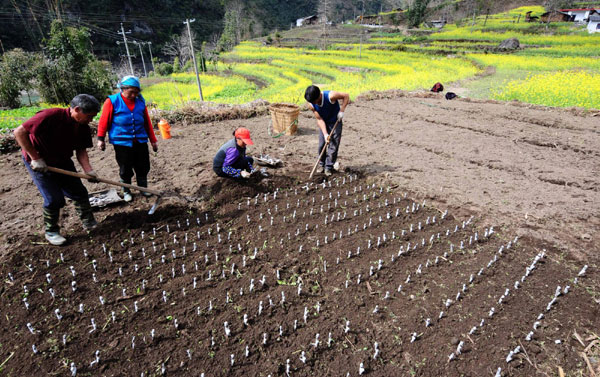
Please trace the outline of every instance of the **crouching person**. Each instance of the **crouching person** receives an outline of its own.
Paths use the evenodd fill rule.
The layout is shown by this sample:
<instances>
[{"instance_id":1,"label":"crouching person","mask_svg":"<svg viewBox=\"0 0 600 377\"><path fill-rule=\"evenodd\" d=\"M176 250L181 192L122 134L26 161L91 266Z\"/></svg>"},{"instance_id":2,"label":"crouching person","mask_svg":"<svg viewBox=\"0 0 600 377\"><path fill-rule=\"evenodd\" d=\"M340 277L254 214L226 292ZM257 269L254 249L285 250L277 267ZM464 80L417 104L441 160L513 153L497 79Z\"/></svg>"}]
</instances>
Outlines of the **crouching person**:
<instances>
[{"instance_id":1,"label":"crouching person","mask_svg":"<svg viewBox=\"0 0 600 377\"><path fill-rule=\"evenodd\" d=\"M95 178L96 174L90 164L86 148L93 147L89 123L100 110L100 105L95 97L85 94L78 94L71 102L69 108L55 108L42 110L14 130L15 139L22 148L22 158L27 169L44 200L43 209L43 216L45 228L45 238L53 245L62 245L67 241L59 232L59 222L60 210L65 204L65 196L74 201L76 210L86 230L90 230L97 226L90 204L87 190L79 178L74 177L48 171L48 166L76 172L75 165L71 159L74 150L77 159L86 174Z\"/></svg>"},{"instance_id":2,"label":"crouching person","mask_svg":"<svg viewBox=\"0 0 600 377\"><path fill-rule=\"evenodd\" d=\"M254 161L252 157L246 156L246 146L254 144L250 137L249 129L244 128L238 128L233 133L234 138L222 145L213 159L213 171L219 176L233 178L249 178L254 171L253 165Z\"/></svg>"}]
</instances>

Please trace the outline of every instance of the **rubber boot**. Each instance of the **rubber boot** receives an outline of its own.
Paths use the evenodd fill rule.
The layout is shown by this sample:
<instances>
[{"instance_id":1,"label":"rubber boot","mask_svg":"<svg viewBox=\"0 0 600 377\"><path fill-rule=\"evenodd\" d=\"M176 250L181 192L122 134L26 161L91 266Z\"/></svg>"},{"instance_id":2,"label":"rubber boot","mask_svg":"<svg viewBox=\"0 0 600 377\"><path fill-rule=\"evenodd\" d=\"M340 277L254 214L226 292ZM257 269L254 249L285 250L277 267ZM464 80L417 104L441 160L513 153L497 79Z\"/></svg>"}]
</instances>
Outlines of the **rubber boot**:
<instances>
[{"instance_id":1,"label":"rubber boot","mask_svg":"<svg viewBox=\"0 0 600 377\"><path fill-rule=\"evenodd\" d=\"M122 189L122 193L124 201L127 202L131 202L133 199L132 194L130 189L128 188L123 187ZM121 178L120 182L123 183L131 184L131 181L127 182L126 182L122 179Z\"/></svg>"},{"instance_id":2,"label":"rubber boot","mask_svg":"<svg viewBox=\"0 0 600 377\"><path fill-rule=\"evenodd\" d=\"M136 179L138 186L142 187L147 188L147 177L136 177ZM142 191L140 191L141 193L144 197L148 197L152 196L152 194L148 192Z\"/></svg>"},{"instance_id":3,"label":"rubber boot","mask_svg":"<svg viewBox=\"0 0 600 377\"><path fill-rule=\"evenodd\" d=\"M58 223L60 215L60 209L55 209L43 208L43 216L45 228L45 237L49 242L50 244L58 246L62 245L67 242L64 237L59 234L59 227Z\"/></svg>"},{"instance_id":4,"label":"rubber boot","mask_svg":"<svg viewBox=\"0 0 600 377\"><path fill-rule=\"evenodd\" d=\"M74 204L76 210L82 222L82 224L85 230L90 231L97 227L97 222L94 216L93 211L88 199L85 199L80 201L76 201Z\"/></svg>"},{"instance_id":5,"label":"rubber boot","mask_svg":"<svg viewBox=\"0 0 600 377\"><path fill-rule=\"evenodd\" d=\"M43 208L43 216L45 228L45 232L59 232L59 225L58 225L60 214L60 209L55 209Z\"/></svg>"}]
</instances>

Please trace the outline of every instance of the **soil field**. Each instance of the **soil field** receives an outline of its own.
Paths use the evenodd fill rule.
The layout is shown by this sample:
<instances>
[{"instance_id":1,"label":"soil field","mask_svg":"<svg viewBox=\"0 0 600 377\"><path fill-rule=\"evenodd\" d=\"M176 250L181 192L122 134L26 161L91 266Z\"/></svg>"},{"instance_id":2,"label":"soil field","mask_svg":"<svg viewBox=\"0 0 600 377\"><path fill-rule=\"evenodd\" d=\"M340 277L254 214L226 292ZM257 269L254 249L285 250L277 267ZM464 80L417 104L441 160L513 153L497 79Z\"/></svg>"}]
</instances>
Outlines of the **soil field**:
<instances>
[{"instance_id":1,"label":"soil field","mask_svg":"<svg viewBox=\"0 0 600 377\"><path fill-rule=\"evenodd\" d=\"M175 189L196 202L166 199L152 217L145 214L153 201L136 195L133 203L97 211L100 227L89 235L82 232L71 205L66 206L61 222L70 244L59 249L42 242L41 201L16 152L2 156L2 265L0 359L3 374L12 376L49 375L76 375L289 376L411 376L513 376L558 375L559 366L569 375L587 375L599 367L599 324L598 222L599 117L594 113L465 100L447 101L425 93L388 93L384 99L359 99L347 108L340 158L344 170L327 179L306 180L317 153L316 125L308 112L301 113L297 136L273 138L268 134L269 117L204 124L173 124L173 139L159 142L159 154L152 156L151 188ZM211 157L237 126L249 127L255 143L249 154L267 153L285 161L285 168L269 169L270 177L240 183L213 177ZM100 176L116 178L117 168L112 153L91 150L91 162ZM104 186L89 184L91 192Z\"/></svg>"}]
</instances>

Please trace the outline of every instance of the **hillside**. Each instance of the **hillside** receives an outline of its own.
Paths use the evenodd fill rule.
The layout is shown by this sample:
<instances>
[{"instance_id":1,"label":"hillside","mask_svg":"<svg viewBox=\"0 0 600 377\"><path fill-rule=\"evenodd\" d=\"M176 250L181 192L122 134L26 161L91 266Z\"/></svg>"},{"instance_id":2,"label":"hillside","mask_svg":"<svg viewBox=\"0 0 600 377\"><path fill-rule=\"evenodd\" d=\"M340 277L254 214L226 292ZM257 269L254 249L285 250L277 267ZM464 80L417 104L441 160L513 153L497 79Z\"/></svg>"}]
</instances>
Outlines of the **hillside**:
<instances>
[{"instance_id":1,"label":"hillside","mask_svg":"<svg viewBox=\"0 0 600 377\"><path fill-rule=\"evenodd\" d=\"M121 22L131 40L152 41L155 55L160 57L162 48L173 36L182 33L184 26L182 22L189 17L196 20L191 25L198 42L215 42L223 30L225 14L236 11L238 37L245 39L266 35L274 30L288 30L297 18L326 12L330 21L339 22L353 19L364 11L366 15L399 7L405 9L407 1L375 0L364 3L360 0L344 1L328 1L326 7L315 0L293 0L284 2L271 0L231 0L227 1L211 0L202 1L184 0L180 1L136 0L130 1L86 2L82 0L66 0L59 2L51 2L40 0L30 0L18 2L3 0L0 4L0 39L4 51L19 47L28 50L39 50L40 43L47 35L51 20L59 18L69 25L86 27L90 29L94 53L102 59L117 62L126 51L115 43L123 39L119 33ZM521 5L545 3L541 1L480 1L464 0L453 2L440 0L430 2L431 17L444 17L451 22L468 15L499 12Z\"/></svg>"}]
</instances>

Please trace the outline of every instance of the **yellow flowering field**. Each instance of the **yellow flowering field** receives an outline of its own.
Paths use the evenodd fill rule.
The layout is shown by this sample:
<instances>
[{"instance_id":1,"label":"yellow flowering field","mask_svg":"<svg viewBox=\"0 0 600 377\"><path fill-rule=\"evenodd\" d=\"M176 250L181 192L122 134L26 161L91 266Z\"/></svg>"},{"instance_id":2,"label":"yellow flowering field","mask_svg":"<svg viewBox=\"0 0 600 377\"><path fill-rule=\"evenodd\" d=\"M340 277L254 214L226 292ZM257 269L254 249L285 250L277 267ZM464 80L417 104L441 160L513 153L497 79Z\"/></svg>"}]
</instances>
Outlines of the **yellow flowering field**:
<instances>
[{"instance_id":1,"label":"yellow flowering field","mask_svg":"<svg viewBox=\"0 0 600 377\"><path fill-rule=\"evenodd\" d=\"M583 71L572 71L567 70L558 72L549 72L531 75L524 80L517 80L508 82L500 89L494 92L493 97L500 100L516 100L529 103L551 106L568 107L576 106L577 107L600 109L600 73L596 72L594 73Z\"/></svg>"},{"instance_id":2,"label":"yellow flowering field","mask_svg":"<svg viewBox=\"0 0 600 377\"><path fill-rule=\"evenodd\" d=\"M535 57L519 55L485 54L468 54L467 56L482 65L487 66L493 66L497 69L524 70L533 71L551 71L581 68L600 70L600 59L589 57Z\"/></svg>"},{"instance_id":3,"label":"yellow flowering field","mask_svg":"<svg viewBox=\"0 0 600 377\"><path fill-rule=\"evenodd\" d=\"M200 99L195 74L191 73L181 73L172 75L172 81L161 82L144 88L142 94L147 101L156 104L161 108L169 109L179 107L189 101L199 101ZM203 74L200 78L203 95L205 101L210 101L226 103L244 103L252 100L251 93L256 90L256 85L237 75L226 76Z\"/></svg>"},{"instance_id":4,"label":"yellow flowering field","mask_svg":"<svg viewBox=\"0 0 600 377\"><path fill-rule=\"evenodd\" d=\"M271 102L287 102L302 103L304 89L314 82L325 88L348 92L353 98L365 91L395 89L412 90L429 88L438 81L446 84L473 77L487 67L494 67L501 82L495 82L493 76L485 78L479 88L484 95L496 98L516 98L560 106L598 107L596 102L583 100L573 80L584 74L596 79L600 68L600 34L589 34L582 28L569 23L542 24L525 22L525 12L532 11L531 16L540 16L545 8L538 6L516 8L507 12L465 20L445 26L443 30L427 36L407 36L388 32L376 33L362 44L333 41L326 50L308 48L279 47L252 41L242 42L232 51L223 55L215 73L201 75L205 100L226 103L242 103L261 98ZM161 82L144 89L144 97L162 107L174 107L191 100L199 100L194 74L173 74L168 82ZM563 96L548 95L544 96L534 91L537 80L552 79L553 84L561 88ZM494 53L489 50L508 38L517 38L524 48L512 53ZM570 98L558 101L551 98Z\"/></svg>"},{"instance_id":5,"label":"yellow flowering field","mask_svg":"<svg viewBox=\"0 0 600 377\"><path fill-rule=\"evenodd\" d=\"M285 102L302 103L304 90L317 79L319 83L331 88L348 92L354 97L365 91L372 90L402 89L411 90L430 87L437 81L458 80L472 76L480 70L468 59L439 57L407 52L393 52L362 49L357 45L347 45L345 50L316 50L270 47L266 47L255 42L243 42L225 57L228 63L219 65L220 75L202 75L201 79L205 100L227 103L241 103L261 98L271 102ZM173 74L170 82L164 82L153 85L144 90L144 97L160 106L175 107L190 100L199 100L194 74ZM258 79L266 85L260 89L249 79ZM225 76L231 73L235 76Z\"/></svg>"}]
</instances>

